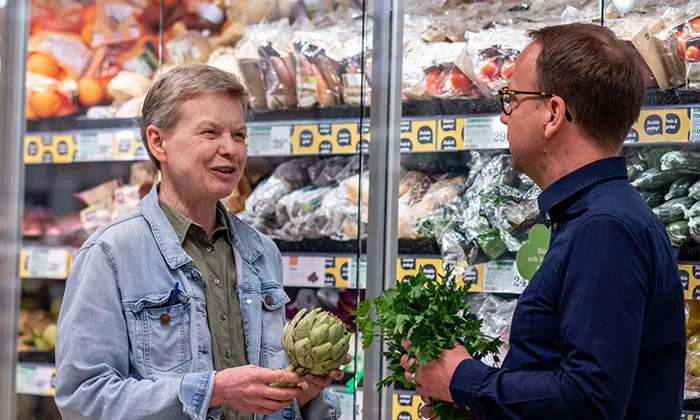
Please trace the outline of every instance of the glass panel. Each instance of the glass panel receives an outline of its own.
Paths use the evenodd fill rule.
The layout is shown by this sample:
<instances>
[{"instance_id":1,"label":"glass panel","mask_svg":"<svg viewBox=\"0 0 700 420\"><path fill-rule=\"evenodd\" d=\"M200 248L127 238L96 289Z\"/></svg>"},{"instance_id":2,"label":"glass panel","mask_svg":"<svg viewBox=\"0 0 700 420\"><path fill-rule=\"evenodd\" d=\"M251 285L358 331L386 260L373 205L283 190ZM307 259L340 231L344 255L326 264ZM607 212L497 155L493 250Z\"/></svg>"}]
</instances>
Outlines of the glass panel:
<instances>
[{"instance_id":1,"label":"glass panel","mask_svg":"<svg viewBox=\"0 0 700 420\"><path fill-rule=\"evenodd\" d=\"M687 322L687 366L684 397L684 412L695 414L700 406L698 382L700 374L694 367L698 362L697 343L699 332L696 327L698 320L698 299L700 295L698 264L700 260L700 238L697 234L698 220L694 210L687 213L684 220L672 221L665 217L663 210L677 200L693 203L696 187L692 185L686 190L680 177L670 177L671 186L664 185L659 192L653 191L647 183L653 173L648 171L658 161L661 169L674 170L668 163L673 156L693 156L686 153L697 153L700 138L700 67L700 9L695 1L662 1L652 2L630 1L608 1L606 5L606 23L616 34L632 44L644 63L646 92L642 112L630 132L624 153L627 158L630 180L638 189L666 225L679 262L679 270L685 291ZM688 179L694 181L697 174L693 172Z\"/></svg>"},{"instance_id":2,"label":"glass panel","mask_svg":"<svg viewBox=\"0 0 700 420\"><path fill-rule=\"evenodd\" d=\"M270 310L267 298L291 300L275 313L287 322L302 309L320 308L332 313L348 328L351 362L342 368L343 376L334 381L329 390L343 408L343 420L361 417L363 354L355 348L360 341L350 315L364 295L368 181L369 104L371 63L371 26L362 2L351 0L281 2L196 0L77 0L60 3L33 0L27 69L27 135L24 142L26 188L24 194L23 246L19 264L23 287L17 348L21 357L17 376L26 382L19 388L20 416L46 418L57 413L51 397L51 370L55 362L52 334L65 289L65 281L79 248L92 233L139 206L139 201L163 175L150 163L139 127L144 96L158 78L182 63L205 63L235 75L250 94L245 115L247 162L235 190L220 199L232 214L273 240L282 255L281 268L273 257L270 263L284 278L260 278L244 270L244 282L280 282L284 292L258 298ZM282 368L280 352L260 360L273 359ZM133 350L126 342L122 351Z\"/></svg>"}]
</instances>

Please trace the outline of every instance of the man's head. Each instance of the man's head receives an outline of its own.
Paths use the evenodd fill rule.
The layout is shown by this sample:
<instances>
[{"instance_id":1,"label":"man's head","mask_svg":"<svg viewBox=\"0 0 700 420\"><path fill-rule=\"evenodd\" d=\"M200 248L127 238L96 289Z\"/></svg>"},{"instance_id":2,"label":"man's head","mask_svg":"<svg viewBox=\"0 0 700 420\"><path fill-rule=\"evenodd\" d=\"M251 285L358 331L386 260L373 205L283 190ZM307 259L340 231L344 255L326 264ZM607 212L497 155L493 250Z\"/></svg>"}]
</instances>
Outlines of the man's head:
<instances>
[{"instance_id":1,"label":"man's head","mask_svg":"<svg viewBox=\"0 0 700 420\"><path fill-rule=\"evenodd\" d=\"M540 92L546 95L526 94L510 95L511 103L500 119L509 126L508 135L515 168L528 173L533 162L537 162L543 152L565 148L572 137L585 138L590 146L602 155L618 154L629 131L639 114L644 95L644 86L641 60L633 47L620 40L607 28L597 25L577 23L547 27L530 33L533 41L518 58L515 71L509 85L510 90Z\"/></svg>"},{"instance_id":2,"label":"man's head","mask_svg":"<svg viewBox=\"0 0 700 420\"><path fill-rule=\"evenodd\" d=\"M163 171L163 182L171 182L191 199L214 201L229 195L241 178L246 159L246 127L244 122L247 93L243 85L231 73L203 64L189 64L176 67L163 75L157 80L147 95L143 104L141 124L141 135L148 154L158 169Z\"/></svg>"}]
</instances>

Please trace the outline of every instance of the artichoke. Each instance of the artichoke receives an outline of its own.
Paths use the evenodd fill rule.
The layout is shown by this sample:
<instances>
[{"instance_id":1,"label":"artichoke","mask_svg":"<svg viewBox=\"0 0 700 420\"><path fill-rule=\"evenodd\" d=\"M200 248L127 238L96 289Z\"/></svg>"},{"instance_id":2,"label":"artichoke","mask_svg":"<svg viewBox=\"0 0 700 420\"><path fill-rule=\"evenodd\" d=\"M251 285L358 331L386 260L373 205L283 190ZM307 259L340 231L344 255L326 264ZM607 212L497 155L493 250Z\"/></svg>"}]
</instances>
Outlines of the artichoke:
<instances>
[{"instance_id":1,"label":"artichoke","mask_svg":"<svg viewBox=\"0 0 700 420\"><path fill-rule=\"evenodd\" d=\"M317 308L307 314L305 309L301 309L292 320L285 325L282 338L282 344L290 363L286 370L303 376L309 373L318 376L325 376L332 370L337 369L341 366L350 362L348 353L351 335L342 321L330 313ZM297 384L276 384L281 387L293 387Z\"/></svg>"}]
</instances>

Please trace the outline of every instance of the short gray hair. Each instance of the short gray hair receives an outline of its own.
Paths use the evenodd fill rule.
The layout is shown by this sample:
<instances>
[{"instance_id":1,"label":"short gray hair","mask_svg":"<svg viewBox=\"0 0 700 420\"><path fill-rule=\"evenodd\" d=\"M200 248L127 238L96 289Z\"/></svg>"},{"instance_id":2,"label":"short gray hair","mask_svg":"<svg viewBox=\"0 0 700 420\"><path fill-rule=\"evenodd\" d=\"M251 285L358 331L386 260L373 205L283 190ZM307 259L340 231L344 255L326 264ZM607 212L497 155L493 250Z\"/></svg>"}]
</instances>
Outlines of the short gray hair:
<instances>
[{"instance_id":1,"label":"short gray hair","mask_svg":"<svg viewBox=\"0 0 700 420\"><path fill-rule=\"evenodd\" d=\"M204 64L183 64L175 67L158 78L147 94L142 107L142 115L140 125L140 132L143 144L147 152L157 169L161 169L160 162L153 156L149 147L146 131L151 124L169 134L170 134L177 124L181 116L181 106L185 101L209 94L221 94L241 102L245 114L248 101L248 94L245 88L235 75L226 71Z\"/></svg>"}]
</instances>

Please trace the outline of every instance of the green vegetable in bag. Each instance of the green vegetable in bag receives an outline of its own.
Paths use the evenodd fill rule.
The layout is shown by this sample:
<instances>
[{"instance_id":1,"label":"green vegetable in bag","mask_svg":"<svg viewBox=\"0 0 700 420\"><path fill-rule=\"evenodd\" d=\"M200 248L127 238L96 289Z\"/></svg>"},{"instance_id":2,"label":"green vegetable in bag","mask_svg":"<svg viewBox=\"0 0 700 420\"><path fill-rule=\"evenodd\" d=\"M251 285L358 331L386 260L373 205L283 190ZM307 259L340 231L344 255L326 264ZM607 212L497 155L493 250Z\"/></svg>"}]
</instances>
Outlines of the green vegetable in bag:
<instances>
[{"instance_id":1,"label":"green vegetable in bag","mask_svg":"<svg viewBox=\"0 0 700 420\"><path fill-rule=\"evenodd\" d=\"M697 199L695 200L700 200L700 180L699 180L693 184L689 189L689 191L688 196Z\"/></svg>"},{"instance_id":2,"label":"green vegetable in bag","mask_svg":"<svg viewBox=\"0 0 700 420\"><path fill-rule=\"evenodd\" d=\"M700 217L700 202L696 202L696 203L692 205L685 216L686 219L688 219Z\"/></svg>"},{"instance_id":3,"label":"green vegetable in bag","mask_svg":"<svg viewBox=\"0 0 700 420\"><path fill-rule=\"evenodd\" d=\"M672 170L684 170L696 172L700 172L700 154L682 151L672 151L663 155L661 159L661 170L665 171Z\"/></svg>"},{"instance_id":4,"label":"green vegetable in bag","mask_svg":"<svg viewBox=\"0 0 700 420\"><path fill-rule=\"evenodd\" d=\"M651 208L655 208L664 203L665 199L663 189L662 191L654 190L648 191L639 191L640 194Z\"/></svg>"},{"instance_id":5,"label":"green vegetable in bag","mask_svg":"<svg viewBox=\"0 0 700 420\"><path fill-rule=\"evenodd\" d=\"M692 239L696 241L698 243L700 243L700 217L696 217L694 218L690 218L689 222L688 220L689 233Z\"/></svg>"},{"instance_id":6,"label":"green vegetable in bag","mask_svg":"<svg viewBox=\"0 0 700 420\"><path fill-rule=\"evenodd\" d=\"M662 146L656 147L645 148L642 153L643 157L647 161L651 168L661 169L661 160L664 155L668 153L673 151L674 149L669 146Z\"/></svg>"},{"instance_id":7,"label":"green vegetable in bag","mask_svg":"<svg viewBox=\"0 0 700 420\"><path fill-rule=\"evenodd\" d=\"M681 220L685 218L685 215L695 203L695 199L688 197L684 197L671 200L653 209L653 211L665 226Z\"/></svg>"},{"instance_id":8,"label":"green vegetable in bag","mask_svg":"<svg viewBox=\"0 0 700 420\"><path fill-rule=\"evenodd\" d=\"M667 232L672 245L673 247L678 247L692 240L689 229L689 225L688 221L685 220L672 223L666 227Z\"/></svg>"},{"instance_id":9,"label":"green vegetable in bag","mask_svg":"<svg viewBox=\"0 0 700 420\"><path fill-rule=\"evenodd\" d=\"M633 186L639 190L652 190L669 188L674 182L686 174L679 171L662 171L653 167L643 173L631 183Z\"/></svg>"},{"instance_id":10,"label":"green vegetable in bag","mask_svg":"<svg viewBox=\"0 0 700 420\"><path fill-rule=\"evenodd\" d=\"M669 188L668 192L664 197L666 201L676 198L688 196L690 187L699 179L695 176L684 176L675 181Z\"/></svg>"},{"instance_id":11,"label":"green vegetable in bag","mask_svg":"<svg viewBox=\"0 0 700 420\"><path fill-rule=\"evenodd\" d=\"M475 239L479 246L487 257L491 260L495 259L502 255L506 251L507 247L501 238L499 229L491 228L485 232L476 237Z\"/></svg>"}]
</instances>

